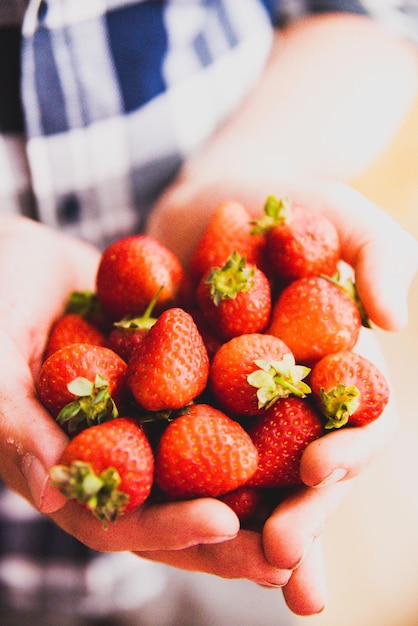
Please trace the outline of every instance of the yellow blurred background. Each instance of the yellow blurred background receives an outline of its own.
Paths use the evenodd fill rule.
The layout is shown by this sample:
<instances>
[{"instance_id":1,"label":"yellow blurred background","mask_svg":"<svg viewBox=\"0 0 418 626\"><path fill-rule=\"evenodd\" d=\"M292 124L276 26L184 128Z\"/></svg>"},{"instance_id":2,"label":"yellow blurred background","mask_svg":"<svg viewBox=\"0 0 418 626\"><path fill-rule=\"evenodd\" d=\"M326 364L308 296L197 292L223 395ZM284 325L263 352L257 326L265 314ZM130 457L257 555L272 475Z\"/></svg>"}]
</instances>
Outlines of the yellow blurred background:
<instances>
[{"instance_id":1,"label":"yellow blurred background","mask_svg":"<svg viewBox=\"0 0 418 626\"><path fill-rule=\"evenodd\" d=\"M418 343L418 276L410 292L410 322L406 329L397 333L378 331L401 416L401 427L390 445L355 483L354 488L342 506L326 527L323 541L324 545L329 596L327 607L321 615L295 619L295 625L316 626L418 626ZM393 142L375 164L351 184L388 212L402 225L418 238L418 99Z\"/></svg>"}]
</instances>

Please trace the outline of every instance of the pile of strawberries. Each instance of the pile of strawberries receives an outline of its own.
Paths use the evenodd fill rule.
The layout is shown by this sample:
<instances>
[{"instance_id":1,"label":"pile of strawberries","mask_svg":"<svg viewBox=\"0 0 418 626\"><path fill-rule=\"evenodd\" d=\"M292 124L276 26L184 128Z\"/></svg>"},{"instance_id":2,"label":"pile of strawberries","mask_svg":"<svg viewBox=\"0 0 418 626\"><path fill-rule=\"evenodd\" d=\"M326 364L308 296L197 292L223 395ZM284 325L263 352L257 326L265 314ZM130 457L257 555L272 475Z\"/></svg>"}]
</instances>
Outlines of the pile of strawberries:
<instances>
[{"instance_id":1,"label":"pile of strawberries","mask_svg":"<svg viewBox=\"0 0 418 626\"><path fill-rule=\"evenodd\" d=\"M194 252L189 271L185 271L174 254L148 235L135 235L118 240L103 251L97 274L95 293L72 293L65 310L52 327L36 386L39 399L71 438L50 479L66 496L91 510L104 526L149 500L159 501L206 497L220 498L235 510L243 523L254 523L301 481L299 473L300 458L308 443L336 428L362 426L379 417L389 399L388 383L375 365L353 351L362 325L369 324L357 296L352 275L341 280L340 242L336 229L326 218L283 199L268 196L260 219L253 220L243 205L228 200L217 207Z\"/></svg>"}]
</instances>

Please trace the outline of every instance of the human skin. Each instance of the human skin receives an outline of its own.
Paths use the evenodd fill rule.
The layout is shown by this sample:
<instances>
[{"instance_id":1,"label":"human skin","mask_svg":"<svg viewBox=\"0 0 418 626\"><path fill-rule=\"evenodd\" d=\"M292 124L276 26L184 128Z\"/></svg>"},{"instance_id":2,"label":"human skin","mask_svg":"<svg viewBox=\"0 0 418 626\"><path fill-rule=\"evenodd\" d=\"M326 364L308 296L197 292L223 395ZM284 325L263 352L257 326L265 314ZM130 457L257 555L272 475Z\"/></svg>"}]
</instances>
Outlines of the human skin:
<instances>
[{"instance_id":1,"label":"human skin","mask_svg":"<svg viewBox=\"0 0 418 626\"><path fill-rule=\"evenodd\" d=\"M332 217L342 238L344 258L355 267L359 288L372 321L392 331L405 325L407 317L406 299L408 286L417 268L417 243L381 211L352 189L329 179L349 177L372 160L393 135L412 100L415 57L408 46L390 37L365 19L343 16L311 19L290 28L274 50L271 62L255 91L240 110L202 150L188 160L177 181L162 196L149 223L148 232L180 254L185 265L211 211L219 201L234 196L256 213L269 193L285 194ZM302 459L301 474L305 486L276 509L260 533L239 530L237 517L223 503L210 499L143 507L104 531L96 520L73 503L69 503L48 483L48 470L59 458L67 439L36 399L34 383L49 328L72 290L92 288L99 258L99 251L28 220L8 218L0 220L0 334L1 338L0 425L1 472L3 480L74 536L96 550L111 551L125 550L182 568L213 573L228 578L246 578L264 586L281 587L292 612L310 615L321 610L325 602L325 586L318 540L323 527L351 486L349 480L339 480L345 469L345 479L358 475L389 439L398 422L396 412L391 405L377 422L365 428L336 432L308 446ZM385 103L385 115L373 115L389 84L396 97ZM364 336L365 352L378 358L378 350L367 331ZM357 107L349 100L354 88L362 90L355 99ZM399 260L395 267L388 262L392 250ZM332 96L334 114L330 123L328 104ZM353 142L352 127L357 129L357 140ZM312 93L312 84L323 86Z\"/></svg>"}]
</instances>

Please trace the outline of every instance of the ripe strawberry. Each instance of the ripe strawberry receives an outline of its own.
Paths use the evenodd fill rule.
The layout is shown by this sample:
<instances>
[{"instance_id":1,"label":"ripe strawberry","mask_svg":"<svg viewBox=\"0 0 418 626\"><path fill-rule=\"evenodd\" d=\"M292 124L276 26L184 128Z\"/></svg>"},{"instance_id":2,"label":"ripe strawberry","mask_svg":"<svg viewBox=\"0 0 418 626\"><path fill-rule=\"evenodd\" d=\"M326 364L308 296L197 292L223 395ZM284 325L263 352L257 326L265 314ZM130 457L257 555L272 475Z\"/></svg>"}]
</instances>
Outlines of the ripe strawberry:
<instances>
[{"instance_id":1,"label":"ripe strawberry","mask_svg":"<svg viewBox=\"0 0 418 626\"><path fill-rule=\"evenodd\" d=\"M261 219L254 221L253 233L266 233L266 245L267 255L276 274L282 281L287 282L303 277L322 274L331 276L336 270L337 264L340 258L340 245L338 233L332 222L322 215L306 208L292 204L289 198L279 199L269 195L264 207L264 215Z\"/></svg>"},{"instance_id":2,"label":"ripe strawberry","mask_svg":"<svg viewBox=\"0 0 418 626\"><path fill-rule=\"evenodd\" d=\"M211 216L206 228L198 243L191 260L189 272L195 284L213 267L218 267L223 265L234 250L246 258L248 263L254 264L263 269L264 265L264 234L251 235L251 216L241 203L232 200L220 203Z\"/></svg>"},{"instance_id":3,"label":"ripe strawberry","mask_svg":"<svg viewBox=\"0 0 418 626\"><path fill-rule=\"evenodd\" d=\"M360 355L351 351L341 351L326 356L313 367L311 374L312 392L320 409L328 420L325 427L329 429L338 428L347 424L351 426L363 426L375 420L380 416L388 401L390 392L387 381L376 365Z\"/></svg>"},{"instance_id":4,"label":"ripe strawberry","mask_svg":"<svg viewBox=\"0 0 418 626\"><path fill-rule=\"evenodd\" d=\"M81 343L64 347L51 355L42 365L36 384L38 397L43 404L60 423L66 425L70 433L78 429L85 422L87 426L109 419L117 415L117 407L121 407L124 398L125 388L126 363L116 354L108 348Z\"/></svg>"},{"instance_id":5,"label":"ripe strawberry","mask_svg":"<svg viewBox=\"0 0 418 626\"><path fill-rule=\"evenodd\" d=\"M214 267L202 278L197 289L196 297L201 310L211 325L224 340L246 333L262 332L269 322L271 310L271 295L270 284L264 273L254 265L246 263L246 259L234 251L222 267Z\"/></svg>"},{"instance_id":6,"label":"ripe strawberry","mask_svg":"<svg viewBox=\"0 0 418 626\"><path fill-rule=\"evenodd\" d=\"M310 392L309 387L301 380L310 372L306 367L295 365L294 358L286 344L278 338L266 334L255 333L241 335L230 340L222 345L212 359L209 377L209 386L216 400L227 413L233 415L256 415L264 412L267 407L280 397L284 397L290 394L304 395Z\"/></svg>"},{"instance_id":7,"label":"ripe strawberry","mask_svg":"<svg viewBox=\"0 0 418 626\"><path fill-rule=\"evenodd\" d=\"M127 316L133 317L142 314L159 288L161 288L156 307L158 311L174 304L180 296L185 280L184 273L179 260L171 251L150 236L144 235L132 235L116 241L103 251L96 278L96 289L98 298L103 308L112 320L119 320Z\"/></svg>"},{"instance_id":8,"label":"ripe strawberry","mask_svg":"<svg viewBox=\"0 0 418 626\"><path fill-rule=\"evenodd\" d=\"M264 413L264 415L257 417L249 426L248 431L258 451L259 459L258 467L253 477L249 480L248 485L259 487L286 487L301 484L299 469L301 458L304 450L309 443L323 435L323 424L320 416L305 399L294 397L280 399Z\"/></svg>"},{"instance_id":9,"label":"ripe strawberry","mask_svg":"<svg viewBox=\"0 0 418 626\"><path fill-rule=\"evenodd\" d=\"M44 355L44 360L61 348L76 343L86 343L100 346L104 346L106 342L106 338L104 334L90 322L80 315L76 313L65 313L55 321L51 328Z\"/></svg>"},{"instance_id":10,"label":"ripe strawberry","mask_svg":"<svg viewBox=\"0 0 418 626\"><path fill-rule=\"evenodd\" d=\"M206 404L195 404L190 406L187 412L172 421L162 435L155 458L155 481L163 491L178 498L217 496L233 490L246 483L257 468L258 457L256 449L249 436L239 424L220 411Z\"/></svg>"},{"instance_id":11,"label":"ripe strawberry","mask_svg":"<svg viewBox=\"0 0 418 626\"><path fill-rule=\"evenodd\" d=\"M246 484L238 488L225 494L218 496L218 499L226 504L235 512L241 523L247 521L256 516L264 502L263 494L260 489L259 489Z\"/></svg>"},{"instance_id":12,"label":"ripe strawberry","mask_svg":"<svg viewBox=\"0 0 418 626\"><path fill-rule=\"evenodd\" d=\"M128 365L127 384L135 399L141 407L149 411L158 411L170 409L178 409L188 404L204 390L207 382L209 367L209 358L203 341L191 316L181 308L172 308L163 312L133 353Z\"/></svg>"},{"instance_id":13,"label":"ripe strawberry","mask_svg":"<svg viewBox=\"0 0 418 626\"><path fill-rule=\"evenodd\" d=\"M161 287L156 293L148 305L143 315L132 318L127 317L118 322L114 322L114 327L110 332L107 339L107 343L108 347L118 354L128 363L134 350L139 344L154 324L157 318L151 316L161 290Z\"/></svg>"},{"instance_id":14,"label":"ripe strawberry","mask_svg":"<svg viewBox=\"0 0 418 626\"><path fill-rule=\"evenodd\" d=\"M289 346L297 362L310 365L327 354L340 350L351 349L357 341L361 325L361 317L357 306L353 299L341 287L330 280L322 277L306 277L294 281L282 291L273 308L271 323L267 332L280 338Z\"/></svg>"},{"instance_id":15,"label":"ripe strawberry","mask_svg":"<svg viewBox=\"0 0 418 626\"><path fill-rule=\"evenodd\" d=\"M58 465L54 466L51 471L51 480L68 499L74 499L89 510L107 527L107 522L113 522L121 515L132 511L141 505L149 496L153 482L154 460L152 449L142 429L130 418L121 417L111 421L88 428L77 434L66 447Z\"/></svg>"}]
</instances>

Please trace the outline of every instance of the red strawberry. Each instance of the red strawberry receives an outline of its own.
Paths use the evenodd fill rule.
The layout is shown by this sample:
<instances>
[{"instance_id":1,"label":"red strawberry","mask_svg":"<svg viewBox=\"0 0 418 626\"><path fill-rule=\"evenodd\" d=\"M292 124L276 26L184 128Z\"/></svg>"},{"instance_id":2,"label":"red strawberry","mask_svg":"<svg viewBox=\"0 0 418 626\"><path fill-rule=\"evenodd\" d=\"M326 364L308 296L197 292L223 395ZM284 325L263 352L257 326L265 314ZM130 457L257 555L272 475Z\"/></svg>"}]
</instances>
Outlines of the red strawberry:
<instances>
[{"instance_id":1,"label":"red strawberry","mask_svg":"<svg viewBox=\"0 0 418 626\"><path fill-rule=\"evenodd\" d=\"M162 288L157 303L156 310L172 306L180 296L185 282L185 276L179 260L171 251L150 236L144 235L133 235L121 239L115 242L103 251L96 278L96 287L97 295L102 306L109 316L114 320L119 320L127 316L133 317L142 314L159 288Z\"/></svg>"},{"instance_id":2,"label":"red strawberry","mask_svg":"<svg viewBox=\"0 0 418 626\"><path fill-rule=\"evenodd\" d=\"M329 353L340 350L351 349L357 341L361 325L361 319L358 307L352 298L346 293L344 289L330 280L320 277L306 277L294 281L282 291L273 308L271 323L268 332L282 339L289 347L293 353L297 362L311 364Z\"/></svg>"},{"instance_id":3,"label":"red strawberry","mask_svg":"<svg viewBox=\"0 0 418 626\"><path fill-rule=\"evenodd\" d=\"M213 267L223 266L231 253L235 250L241 255L246 257L248 263L254 264L263 269L264 249L264 235L251 235L251 218L245 207L241 203L231 200L219 204L211 216L208 224L198 243L190 264L190 274L196 285L206 273Z\"/></svg>"},{"instance_id":4,"label":"red strawberry","mask_svg":"<svg viewBox=\"0 0 418 626\"><path fill-rule=\"evenodd\" d=\"M80 315L76 313L65 313L52 325L48 339L44 357L45 359L61 348L76 343L86 343L100 346L104 346L106 342L106 338L104 334L90 322Z\"/></svg>"},{"instance_id":5,"label":"red strawberry","mask_svg":"<svg viewBox=\"0 0 418 626\"><path fill-rule=\"evenodd\" d=\"M389 399L389 387L386 379L376 365L360 355L351 351L340 351L326 356L317 363L312 370L311 375L312 392L321 410L328 420L326 425L327 429L338 428L347 424L351 426L363 426L377 419L381 414Z\"/></svg>"},{"instance_id":6,"label":"red strawberry","mask_svg":"<svg viewBox=\"0 0 418 626\"><path fill-rule=\"evenodd\" d=\"M124 318L119 322L115 322L114 327L109 334L107 340L108 347L121 356L128 363L134 350L139 344L154 324L157 318L151 316L161 290L160 288L149 303L143 315L132 318Z\"/></svg>"},{"instance_id":7,"label":"red strawberry","mask_svg":"<svg viewBox=\"0 0 418 626\"><path fill-rule=\"evenodd\" d=\"M121 417L111 421L88 428L77 434L66 447L60 460L60 464L53 467L51 471L51 480L67 498L74 499L92 512L102 523L105 529L108 521L115 522L118 516L132 511L141 505L149 496L153 482L154 460L152 449L142 429L130 418Z\"/></svg>"},{"instance_id":8,"label":"red strawberry","mask_svg":"<svg viewBox=\"0 0 418 626\"><path fill-rule=\"evenodd\" d=\"M213 358L209 375L209 386L216 400L227 413L234 415L256 415L264 412L266 408L278 398L292 394L304 395L310 392L309 388L302 380L309 371L306 367L295 365L294 358L286 344L275 336L257 333L241 335L230 340L222 345Z\"/></svg>"},{"instance_id":9,"label":"red strawberry","mask_svg":"<svg viewBox=\"0 0 418 626\"><path fill-rule=\"evenodd\" d=\"M258 469L247 485L259 487L286 487L301 484L299 471L300 461L304 450L309 443L323 435L323 425L321 417L310 405L306 400L295 397L287 397L279 400L261 416L255 418L249 427L248 431L258 451L259 458Z\"/></svg>"},{"instance_id":10,"label":"red strawberry","mask_svg":"<svg viewBox=\"0 0 418 626\"><path fill-rule=\"evenodd\" d=\"M36 385L39 399L49 411L59 422L68 426L69 432L72 432L85 422L89 425L106 420L115 416L123 401L125 389L125 378L127 365L117 354L105 347L86 344L73 344L60 349L49 357L42 365Z\"/></svg>"},{"instance_id":11,"label":"red strawberry","mask_svg":"<svg viewBox=\"0 0 418 626\"><path fill-rule=\"evenodd\" d=\"M163 312L134 352L128 365L127 380L128 386L139 405L148 411L156 411L182 408L204 391L207 382L209 367L209 358L202 338L191 316L181 308L172 308Z\"/></svg>"},{"instance_id":12,"label":"red strawberry","mask_svg":"<svg viewBox=\"0 0 418 626\"><path fill-rule=\"evenodd\" d=\"M254 445L249 436L239 424L218 410L206 404L195 404L190 406L187 412L172 421L162 435L156 454L155 465L155 481L163 491L178 498L217 496L233 490L246 483L257 468L258 456Z\"/></svg>"},{"instance_id":13,"label":"red strawberry","mask_svg":"<svg viewBox=\"0 0 418 626\"><path fill-rule=\"evenodd\" d=\"M218 496L218 499L226 504L235 512L241 523L253 518L257 514L264 502L263 494L259 489L246 484L238 488L225 494Z\"/></svg>"},{"instance_id":14,"label":"red strawberry","mask_svg":"<svg viewBox=\"0 0 418 626\"><path fill-rule=\"evenodd\" d=\"M246 333L262 332L269 322L271 310L271 295L270 284L264 273L254 265L248 264L244 258L234 251L222 267L214 267L201 279L197 291L197 301L203 313L212 326L222 338L227 339Z\"/></svg>"},{"instance_id":15,"label":"red strawberry","mask_svg":"<svg viewBox=\"0 0 418 626\"><path fill-rule=\"evenodd\" d=\"M340 245L338 233L332 222L322 215L304 207L293 205L288 198L278 200L273 196L269 196L264 207L264 217L254 222L253 233L266 233L266 244L267 254L273 268L278 277L287 282L303 277L321 274L328 275L334 274L340 257Z\"/></svg>"}]
</instances>

